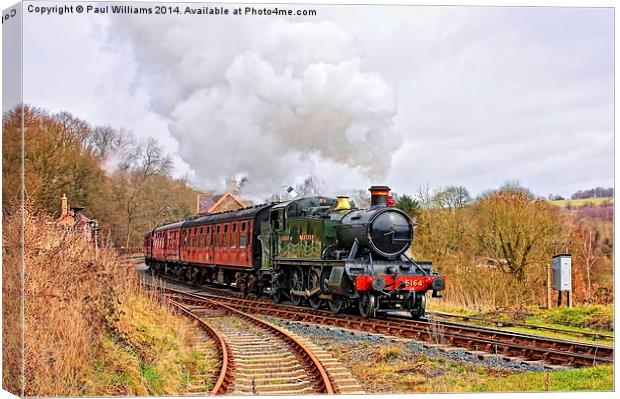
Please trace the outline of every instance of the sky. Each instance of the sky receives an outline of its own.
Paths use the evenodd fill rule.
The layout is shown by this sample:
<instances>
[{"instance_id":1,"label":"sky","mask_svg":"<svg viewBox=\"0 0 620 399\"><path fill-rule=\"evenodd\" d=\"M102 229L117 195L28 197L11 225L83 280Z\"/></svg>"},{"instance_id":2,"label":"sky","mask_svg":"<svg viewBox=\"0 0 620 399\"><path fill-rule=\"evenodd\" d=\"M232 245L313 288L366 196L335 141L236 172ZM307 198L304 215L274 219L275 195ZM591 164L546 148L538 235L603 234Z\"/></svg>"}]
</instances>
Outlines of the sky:
<instances>
[{"instance_id":1,"label":"sky","mask_svg":"<svg viewBox=\"0 0 620 399\"><path fill-rule=\"evenodd\" d=\"M387 183L395 192L414 194L422 186L464 185L473 195L515 179L539 195L553 193L567 196L576 191L597 186L613 186L613 67L613 10L609 8L378 6L298 6L288 8L315 8L317 17L163 15L40 15L26 12L24 19L24 102L53 112L68 111L94 125L104 125L131 130L138 138L155 137L174 158L174 176L189 176L196 188L222 190L227 176L248 176L247 196L263 197L283 186L293 185L311 174L321 180L327 194L335 194Z\"/></svg>"}]
</instances>

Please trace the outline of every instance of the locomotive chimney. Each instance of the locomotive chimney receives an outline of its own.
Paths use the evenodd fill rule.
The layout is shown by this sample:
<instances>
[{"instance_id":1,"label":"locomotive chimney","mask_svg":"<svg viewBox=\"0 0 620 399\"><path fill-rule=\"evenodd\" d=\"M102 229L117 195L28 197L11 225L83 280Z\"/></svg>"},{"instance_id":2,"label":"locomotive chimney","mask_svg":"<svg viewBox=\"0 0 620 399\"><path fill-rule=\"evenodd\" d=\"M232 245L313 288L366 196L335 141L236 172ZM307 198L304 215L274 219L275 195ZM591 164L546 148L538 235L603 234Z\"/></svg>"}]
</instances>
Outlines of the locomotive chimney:
<instances>
[{"instance_id":1,"label":"locomotive chimney","mask_svg":"<svg viewBox=\"0 0 620 399\"><path fill-rule=\"evenodd\" d=\"M63 195L61 199L61 216L63 216L67 214L68 212L68 200L64 192Z\"/></svg>"},{"instance_id":2,"label":"locomotive chimney","mask_svg":"<svg viewBox=\"0 0 620 399\"><path fill-rule=\"evenodd\" d=\"M371 205L370 203L371 208L376 207L383 207L387 206L387 202L390 190L389 186L373 186L369 188L371 195Z\"/></svg>"}]
</instances>

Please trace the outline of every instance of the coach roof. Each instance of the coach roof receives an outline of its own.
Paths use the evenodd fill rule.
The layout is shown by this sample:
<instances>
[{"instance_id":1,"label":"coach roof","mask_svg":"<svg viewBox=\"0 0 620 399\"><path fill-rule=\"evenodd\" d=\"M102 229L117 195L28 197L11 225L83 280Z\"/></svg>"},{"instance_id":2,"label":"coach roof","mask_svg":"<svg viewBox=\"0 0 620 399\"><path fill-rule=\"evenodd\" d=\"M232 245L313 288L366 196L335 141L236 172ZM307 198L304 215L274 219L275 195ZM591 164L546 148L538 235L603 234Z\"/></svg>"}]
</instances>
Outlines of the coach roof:
<instances>
[{"instance_id":1,"label":"coach roof","mask_svg":"<svg viewBox=\"0 0 620 399\"><path fill-rule=\"evenodd\" d=\"M271 204L262 204L237 210L227 211L211 214L198 218L186 221L183 223L183 227L189 227L206 224L254 218L260 212L272 206Z\"/></svg>"},{"instance_id":2,"label":"coach roof","mask_svg":"<svg viewBox=\"0 0 620 399\"><path fill-rule=\"evenodd\" d=\"M182 227L182 226L185 221L179 221L177 222L166 224L159 226L153 230L153 233L156 233L161 231L164 230L174 229Z\"/></svg>"}]
</instances>

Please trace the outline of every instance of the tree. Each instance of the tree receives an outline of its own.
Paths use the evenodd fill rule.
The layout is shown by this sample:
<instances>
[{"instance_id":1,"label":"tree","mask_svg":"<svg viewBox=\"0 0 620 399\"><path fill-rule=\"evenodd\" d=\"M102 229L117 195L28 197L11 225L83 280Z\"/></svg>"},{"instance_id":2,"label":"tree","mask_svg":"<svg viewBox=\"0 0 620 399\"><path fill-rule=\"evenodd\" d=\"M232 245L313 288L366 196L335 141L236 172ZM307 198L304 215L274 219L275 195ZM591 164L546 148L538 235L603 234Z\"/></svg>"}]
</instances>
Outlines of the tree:
<instances>
[{"instance_id":1,"label":"tree","mask_svg":"<svg viewBox=\"0 0 620 399\"><path fill-rule=\"evenodd\" d=\"M446 208L462 208L468 205L472 200L471 195L465 187L461 186L448 186L442 190L438 191L433 195L432 200L435 206Z\"/></svg>"},{"instance_id":2,"label":"tree","mask_svg":"<svg viewBox=\"0 0 620 399\"><path fill-rule=\"evenodd\" d=\"M571 195L571 199L585 199L595 197L593 198L609 197L613 197L614 193L614 188L609 188L597 187L592 189L584 190L580 190L575 193Z\"/></svg>"},{"instance_id":3,"label":"tree","mask_svg":"<svg viewBox=\"0 0 620 399\"><path fill-rule=\"evenodd\" d=\"M422 209L418 201L412 197L406 194L402 196L395 194L395 206L409 215L412 219L416 220L420 216Z\"/></svg>"},{"instance_id":4,"label":"tree","mask_svg":"<svg viewBox=\"0 0 620 399\"><path fill-rule=\"evenodd\" d=\"M366 209L370 207L370 193L366 190L358 189L354 190L350 193L350 197L356 207L362 209Z\"/></svg>"},{"instance_id":5,"label":"tree","mask_svg":"<svg viewBox=\"0 0 620 399\"><path fill-rule=\"evenodd\" d=\"M22 118L24 123L24 190L26 198L36 211L59 217L60 199L63 193L67 195L71 205L86 207L85 214L100 221L103 237L109 236L116 245L139 245L144 231L164 222L181 219L190 216L196 192L186 180L170 178L171 158L153 138L138 143L130 132L106 127L92 127L86 122L66 112L53 115L39 108L25 105L3 113L3 211L9 210L11 204L18 204L21 197L22 139ZM111 161L115 167L109 168Z\"/></svg>"},{"instance_id":6,"label":"tree","mask_svg":"<svg viewBox=\"0 0 620 399\"><path fill-rule=\"evenodd\" d=\"M300 197L306 197L317 196L322 194L322 190L323 182L319 180L316 176L310 176L306 177L302 183L295 185L294 189Z\"/></svg>"},{"instance_id":7,"label":"tree","mask_svg":"<svg viewBox=\"0 0 620 399\"><path fill-rule=\"evenodd\" d=\"M542 275L543 267L548 265L552 250L552 246L561 232L561 227L559 211L546 201L534 200L524 193L518 190L509 189L490 194L480 199L475 208L475 217L477 224L477 238L481 253L493 260L499 268L514 278L516 290L522 292L531 291L531 287L527 282L528 273L533 265L542 266L537 270L532 271L538 276Z\"/></svg>"},{"instance_id":8,"label":"tree","mask_svg":"<svg viewBox=\"0 0 620 399\"><path fill-rule=\"evenodd\" d=\"M99 188L105 176L95 156L83 145L85 138L90 134L91 130L87 123L66 113L51 115L40 109L26 105L23 108L19 107L3 115L3 177L7 178L3 185L3 205L6 206L6 200L19 198L21 183L21 157L22 153L21 130L21 121L23 116L24 128L23 156L24 178L24 191L36 209L59 216L59 199L64 192L74 204L87 207L91 206L99 194Z\"/></svg>"},{"instance_id":9,"label":"tree","mask_svg":"<svg viewBox=\"0 0 620 399\"><path fill-rule=\"evenodd\" d=\"M514 179L516 180L507 180L503 182L501 186L497 189L488 190L484 191L480 194L479 199L490 195L494 193L503 192L505 193L510 192L520 193L524 195L530 199L535 199L536 197L532 191L522 185L521 181Z\"/></svg>"},{"instance_id":10,"label":"tree","mask_svg":"<svg viewBox=\"0 0 620 399\"><path fill-rule=\"evenodd\" d=\"M600 237L597 233L596 227L583 222L578 225L577 230L578 246L576 249L578 253L581 264L585 273L586 287L586 296L587 300L591 299L593 294L592 287L592 281L593 269L602 257L601 249L599 243Z\"/></svg>"}]
</instances>

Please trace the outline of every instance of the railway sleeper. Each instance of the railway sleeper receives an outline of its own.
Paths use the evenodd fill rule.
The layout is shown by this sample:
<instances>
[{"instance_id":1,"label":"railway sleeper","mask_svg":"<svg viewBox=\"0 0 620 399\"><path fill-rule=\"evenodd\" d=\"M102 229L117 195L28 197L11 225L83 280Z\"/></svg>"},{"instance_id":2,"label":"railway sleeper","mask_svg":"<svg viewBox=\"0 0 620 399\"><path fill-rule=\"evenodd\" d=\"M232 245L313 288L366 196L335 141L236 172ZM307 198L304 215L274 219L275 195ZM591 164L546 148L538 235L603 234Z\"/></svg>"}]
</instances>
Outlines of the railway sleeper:
<instances>
[{"instance_id":1,"label":"railway sleeper","mask_svg":"<svg viewBox=\"0 0 620 399\"><path fill-rule=\"evenodd\" d=\"M242 376L237 377L236 381L247 379L251 380L252 378L256 379L265 378L278 378L280 379L290 377L299 378L303 378L307 376L306 370L299 368L297 370L287 371L272 371L258 370L254 369L245 371Z\"/></svg>"},{"instance_id":2,"label":"railway sleeper","mask_svg":"<svg viewBox=\"0 0 620 399\"><path fill-rule=\"evenodd\" d=\"M277 372L291 372L296 371L302 369L298 363L297 364L287 365L269 365L270 371ZM256 370L255 367L243 364L244 365L239 365L235 362L236 368L235 366L236 375L249 374ZM307 375L307 372L304 374Z\"/></svg>"},{"instance_id":3,"label":"railway sleeper","mask_svg":"<svg viewBox=\"0 0 620 399\"><path fill-rule=\"evenodd\" d=\"M248 380L244 381L240 381L236 382L236 388L240 391L256 392L258 394L263 393L270 393L274 391L286 391L293 390L297 391L304 390L311 390L311 393L316 393L316 391L312 384L300 384L293 381L289 382L285 382L276 380L272 381L263 381L255 380L253 381Z\"/></svg>"}]
</instances>

